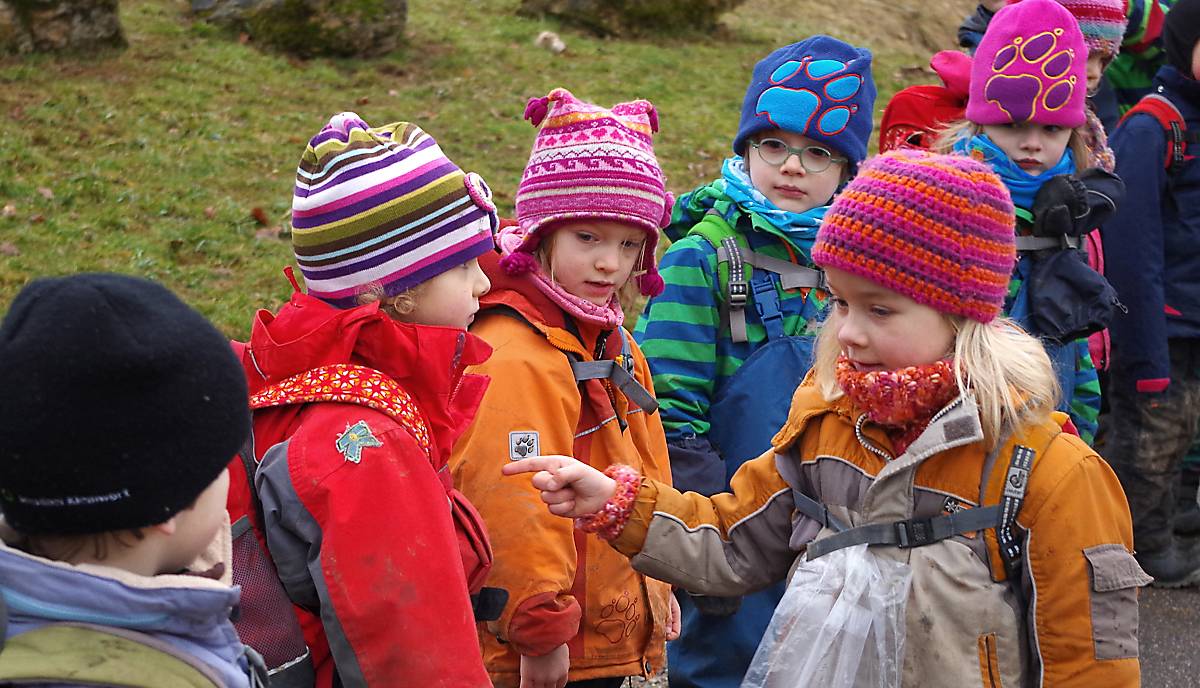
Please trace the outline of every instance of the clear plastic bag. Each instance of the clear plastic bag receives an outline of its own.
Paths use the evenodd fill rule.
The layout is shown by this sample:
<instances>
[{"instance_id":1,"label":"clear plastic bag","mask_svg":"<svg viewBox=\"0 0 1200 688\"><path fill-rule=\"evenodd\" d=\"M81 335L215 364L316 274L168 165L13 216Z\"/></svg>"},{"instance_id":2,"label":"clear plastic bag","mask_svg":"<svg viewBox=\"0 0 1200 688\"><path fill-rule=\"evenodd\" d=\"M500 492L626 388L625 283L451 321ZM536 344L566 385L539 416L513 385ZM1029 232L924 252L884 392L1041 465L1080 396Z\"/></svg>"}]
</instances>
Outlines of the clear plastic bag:
<instances>
[{"instance_id":1,"label":"clear plastic bag","mask_svg":"<svg viewBox=\"0 0 1200 688\"><path fill-rule=\"evenodd\" d=\"M864 544L835 551L813 561L802 561L797 567L762 639L741 688L899 688L904 655L905 611L912 573L909 565L877 556Z\"/></svg>"}]
</instances>

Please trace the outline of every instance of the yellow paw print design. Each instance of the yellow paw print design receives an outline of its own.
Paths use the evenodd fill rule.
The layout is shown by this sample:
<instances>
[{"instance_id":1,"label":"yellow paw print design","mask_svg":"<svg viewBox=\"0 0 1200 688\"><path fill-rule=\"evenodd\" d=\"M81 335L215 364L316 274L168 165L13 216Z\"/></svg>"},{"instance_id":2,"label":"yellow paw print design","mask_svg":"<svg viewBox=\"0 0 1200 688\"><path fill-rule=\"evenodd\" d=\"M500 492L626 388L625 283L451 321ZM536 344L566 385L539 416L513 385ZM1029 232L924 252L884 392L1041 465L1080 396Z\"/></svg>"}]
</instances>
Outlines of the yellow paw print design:
<instances>
[{"instance_id":1,"label":"yellow paw print design","mask_svg":"<svg viewBox=\"0 0 1200 688\"><path fill-rule=\"evenodd\" d=\"M1067 76L1076 57L1072 49L1059 50L1057 45L1064 29L1058 28L1028 38L1018 37L996 53L991 66L992 75L985 84L984 93L986 100L1002 110L1015 122L1031 121L1039 109L1048 112L1057 111L1069 103L1076 87L1076 76Z\"/></svg>"}]
</instances>

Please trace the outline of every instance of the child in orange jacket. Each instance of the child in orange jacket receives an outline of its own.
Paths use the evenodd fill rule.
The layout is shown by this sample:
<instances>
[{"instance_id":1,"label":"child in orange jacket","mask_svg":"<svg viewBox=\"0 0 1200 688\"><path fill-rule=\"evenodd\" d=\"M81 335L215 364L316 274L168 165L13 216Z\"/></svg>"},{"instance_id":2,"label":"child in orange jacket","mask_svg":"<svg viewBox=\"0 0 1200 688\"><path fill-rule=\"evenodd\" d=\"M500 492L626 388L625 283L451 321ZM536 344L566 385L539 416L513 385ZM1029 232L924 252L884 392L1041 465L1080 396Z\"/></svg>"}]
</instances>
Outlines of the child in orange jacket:
<instances>
[{"instance_id":1,"label":"child in orange jacket","mask_svg":"<svg viewBox=\"0 0 1200 688\"><path fill-rule=\"evenodd\" d=\"M645 101L622 103L608 109L582 102L562 88L546 96L529 101L525 117L541 127L516 197L518 226L502 229L498 239L503 256L480 259L493 284L470 331L493 346L494 356L472 370L493 380L474 424L455 448L452 464L456 485L475 503L489 524L496 559L488 583L509 590L510 600L500 619L483 630L482 643L487 671L497 686L562 686L565 681L616 686L627 676L651 674L662 670L667 626L673 602L669 586L636 573L625 558L593 540L577 537L568 523L544 513L530 485L495 479L502 463L543 452L570 454L601 469L617 463L634 464L643 473L669 483L667 450L646 361L623 325L618 291L630 281L651 295L663 287L653 264L658 233L672 206L650 141L658 120L652 104Z\"/></svg>"}]
</instances>

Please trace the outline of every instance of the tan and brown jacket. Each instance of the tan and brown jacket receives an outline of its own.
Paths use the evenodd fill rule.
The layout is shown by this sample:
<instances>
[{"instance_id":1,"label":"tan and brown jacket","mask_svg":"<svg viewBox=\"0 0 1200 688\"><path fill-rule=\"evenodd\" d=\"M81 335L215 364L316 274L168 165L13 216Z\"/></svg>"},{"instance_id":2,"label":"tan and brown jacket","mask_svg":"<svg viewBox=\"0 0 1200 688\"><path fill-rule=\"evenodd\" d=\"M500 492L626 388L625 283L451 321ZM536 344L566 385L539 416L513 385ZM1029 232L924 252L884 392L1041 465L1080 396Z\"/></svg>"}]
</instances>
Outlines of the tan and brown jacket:
<instances>
[{"instance_id":1,"label":"tan and brown jacket","mask_svg":"<svg viewBox=\"0 0 1200 688\"><path fill-rule=\"evenodd\" d=\"M1130 514L1121 486L1108 465L1078 437L1060 431L1057 414L990 453L986 451L976 405L968 395L948 405L902 455L892 457L888 438L845 399L826 403L816 387L806 383L797 390L787 423L773 440L773 449L742 467L732 480L732 493L706 498L694 493L683 494L652 480L644 481L631 519L613 546L632 557L636 569L700 594L739 595L787 577L808 544L833 532L797 511L795 492L827 505L831 515L850 526L923 518L1000 503L1011 450L1019 443L1037 452L1017 520L1024 546L1018 581L1008 582L994 529L958 535L920 548L873 547L878 554L909 563L914 573L907 612L903 686L927 688L1069 686L1138 686L1137 587L1150 581L1133 558Z\"/></svg>"}]
</instances>

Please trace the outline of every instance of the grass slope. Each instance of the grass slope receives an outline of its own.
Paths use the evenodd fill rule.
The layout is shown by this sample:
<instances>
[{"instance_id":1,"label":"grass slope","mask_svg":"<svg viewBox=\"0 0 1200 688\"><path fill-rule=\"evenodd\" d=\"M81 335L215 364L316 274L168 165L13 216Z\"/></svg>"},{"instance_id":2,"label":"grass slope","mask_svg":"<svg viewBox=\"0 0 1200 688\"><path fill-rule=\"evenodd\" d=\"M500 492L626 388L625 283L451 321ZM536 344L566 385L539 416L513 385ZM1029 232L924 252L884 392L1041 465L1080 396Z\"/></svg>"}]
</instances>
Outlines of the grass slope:
<instances>
[{"instance_id":1,"label":"grass slope","mask_svg":"<svg viewBox=\"0 0 1200 688\"><path fill-rule=\"evenodd\" d=\"M811 7L775 0L751 0L726 17L717 33L637 41L604 40L515 14L516 0L464 3L451 0L410 0L407 47L378 60L296 60L259 50L188 18L186 3L163 0L126 0L120 8L130 47L125 52L83 57L37 56L0 62L0 312L24 283L36 277L100 269L142 275L165 282L232 336L245 336L253 309L276 306L290 292L280 270L291 262L290 245L277 231L289 208L294 167L308 138L336 111L355 110L371 123L408 119L426 128L461 167L481 173L495 189L502 212L511 212L512 197L535 130L520 118L527 98L564 85L582 98L605 104L637 97L650 98L658 106L662 127L656 147L672 189L679 193L716 175L736 126L744 87L753 63L775 47L814 33L828 33L869 47L875 52L880 111L895 89L931 78L919 69L934 50L953 45L953 28L974 4L968 0L857 0ZM531 45L534 36L546 29L559 31L569 48L558 57Z\"/></svg>"}]
</instances>

